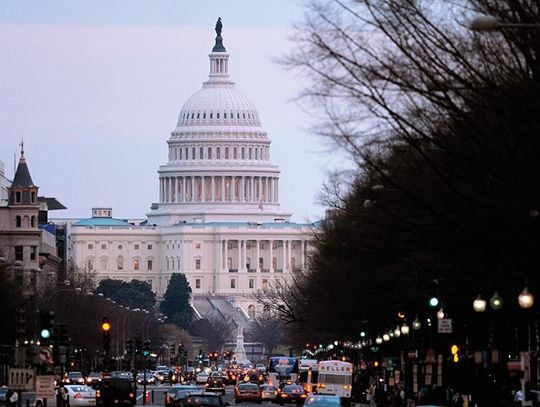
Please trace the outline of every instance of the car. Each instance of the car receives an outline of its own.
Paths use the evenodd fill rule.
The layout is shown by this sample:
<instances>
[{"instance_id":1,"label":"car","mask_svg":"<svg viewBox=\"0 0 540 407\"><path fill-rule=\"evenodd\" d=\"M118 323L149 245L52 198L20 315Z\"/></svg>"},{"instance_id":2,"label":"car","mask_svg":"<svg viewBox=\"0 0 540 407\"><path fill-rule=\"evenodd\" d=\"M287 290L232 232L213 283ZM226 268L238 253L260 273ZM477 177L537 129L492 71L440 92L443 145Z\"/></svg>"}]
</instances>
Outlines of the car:
<instances>
[{"instance_id":1,"label":"car","mask_svg":"<svg viewBox=\"0 0 540 407\"><path fill-rule=\"evenodd\" d=\"M1 386L3 387L0 387L0 405L7 405L6 400L7 402L7 395L10 390L10 388L5 386Z\"/></svg>"},{"instance_id":2,"label":"car","mask_svg":"<svg viewBox=\"0 0 540 407\"><path fill-rule=\"evenodd\" d=\"M340 396L334 395L310 394L306 399L304 405L312 407L339 407L341 404Z\"/></svg>"},{"instance_id":3,"label":"car","mask_svg":"<svg viewBox=\"0 0 540 407\"><path fill-rule=\"evenodd\" d=\"M202 392L197 393L193 393L187 396L184 400L182 404L183 407L224 407L229 406L229 403L223 401L222 396L214 393Z\"/></svg>"},{"instance_id":4,"label":"car","mask_svg":"<svg viewBox=\"0 0 540 407\"><path fill-rule=\"evenodd\" d=\"M260 387L258 384L249 382L243 382L238 384L235 388L235 403L240 403L243 401L252 401L256 402L260 404L262 403L262 392Z\"/></svg>"},{"instance_id":5,"label":"car","mask_svg":"<svg viewBox=\"0 0 540 407\"><path fill-rule=\"evenodd\" d=\"M72 371L72 372L68 372L63 381L66 384L85 384L85 379L81 371Z\"/></svg>"},{"instance_id":6,"label":"car","mask_svg":"<svg viewBox=\"0 0 540 407\"><path fill-rule=\"evenodd\" d=\"M90 387L86 385L65 385L64 387L66 391L66 399L68 400L67 405L71 407L81 407L96 406L96 394L95 390Z\"/></svg>"},{"instance_id":7,"label":"car","mask_svg":"<svg viewBox=\"0 0 540 407\"><path fill-rule=\"evenodd\" d=\"M170 381L169 380L170 369L164 369L162 370L156 370L156 373L155 371L154 376L157 382L161 383L165 383Z\"/></svg>"},{"instance_id":8,"label":"car","mask_svg":"<svg viewBox=\"0 0 540 407\"><path fill-rule=\"evenodd\" d=\"M266 384L268 385L262 385L261 388L262 396L262 400L274 400L277 398L278 390L276 386L270 385Z\"/></svg>"},{"instance_id":9,"label":"car","mask_svg":"<svg viewBox=\"0 0 540 407\"><path fill-rule=\"evenodd\" d=\"M205 390L209 392L219 392L224 395L225 393L226 385L225 387L224 377L219 375L216 375L212 374L208 379L205 385Z\"/></svg>"},{"instance_id":10,"label":"car","mask_svg":"<svg viewBox=\"0 0 540 407\"><path fill-rule=\"evenodd\" d=\"M266 366L263 364L257 364L255 368L257 372L262 373L266 373Z\"/></svg>"},{"instance_id":11,"label":"car","mask_svg":"<svg viewBox=\"0 0 540 407\"><path fill-rule=\"evenodd\" d=\"M98 382L101 381L101 373L97 372L92 372L87 376L86 380L86 384L92 386L90 385L94 385Z\"/></svg>"},{"instance_id":12,"label":"car","mask_svg":"<svg viewBox=\"0 0 540 407\"><path fill-rule=\"evenodd\" d=\"M307 397L307 395L303 387L299 385L289 384L283 387L277 396L276 401L281 405L286 403L290 403L303 404Z\"/></svg>"},{"instance_id":13,"label":"car","mask_svg":"<svg viewBox=\"0 0 540 407\"><path fill-rule=\"evenodd\" d=\"M196 380L196 384L205 384L207 381L209 377L210 376L206 373L204 372L200 372L196 375L195 382Z\"/></svg>"},{"instance_id":14,"label":"car","mask_svg":"<svg viewBox=\"0 0 540 407\"><path fill-rule=\"evenodd\" d=\"M156 383L156 379L154 375L149 371L144 372L144 371L137 373L137 383L140 384L145 384L143 383L150 384L154 384Z\"/></svg>"},{"instance_id":15,"label":"car","mask_svg":"<svg viewBox=\"0 0 540 407\"><path fill-rule=\"evenodd\" d=\"M186 396L190 395L192 393L197 393L201 391L197 386L191 385L175 385L168 390L165 394L165 407L181 407L184 400Z\"/></svg>"},{"instance_id":16,"label":"car","mask_svg":"<svg viewBox=\"0 0 540 407\"><path fill-rule=\"evenodd\" d=\"M99 407L123 406L134 407L136 400L136 396L132 381L124 378L114 378L103 378L96 388L96 405Z\"/></svg>"}]
</instances>

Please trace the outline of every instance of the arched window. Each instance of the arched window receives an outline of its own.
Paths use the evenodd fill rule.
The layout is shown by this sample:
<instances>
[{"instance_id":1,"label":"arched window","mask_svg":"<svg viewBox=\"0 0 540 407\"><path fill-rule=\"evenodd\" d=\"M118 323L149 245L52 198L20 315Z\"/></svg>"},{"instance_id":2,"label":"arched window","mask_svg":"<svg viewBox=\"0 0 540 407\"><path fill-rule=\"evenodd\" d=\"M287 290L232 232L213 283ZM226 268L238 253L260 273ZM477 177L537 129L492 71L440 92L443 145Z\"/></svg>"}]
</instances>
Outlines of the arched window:
<instances>
[{"instance_id":1,"label":"arched window","mask_svg":"<svg viewBox=\"0 0 540 407\"><path fill-rule=\"evenodd\" d=\"M254 319L255 317L255 306L252 304L248 306L248 316L250 319Z\"/></svg>"},{"instance_id":2,"label":"arched window","mask_svg":"<svg viewBox=\"0 0 540 407\"><path fill-rule=\"evenodd\" d=\"M251 268L251 259L250 257L246 257L246 268L249 272Z\"/></svg>"},{"instance_id":3,"label":"arched window","mask_svg":"<svg viewBox=\"0 0 540 407\"><path fill-rule=\"evenodd\" d=\"M223 158L228 159L229 159L229 148L227 147L225 147L225 157Z\"/></svg>"},{"instance_id":4,"label":"arched window","mask_svg":"<svg viewBox=\"0 0 540 407\"><path fill-rule=\"evenodd\" d=\"M237 149L235 146L233 149L233 159L235 159L236 161L237 157Z\"/></svg>"},{"instance_id":5,"label":"arched window","mask_svg":"<svg viewBox=\"0 0 540 407\"><path fill-rule=\"evenodd\" d=\"M133 260L133 270L137 270L136 271L140 270L140 259L136 258L134 259Z\"/></svg>"},{"instance_id":6,"label":"arched window","mask_svg":"<svg viewBox=\"0 0 540 407\"><path fill-rule=\"evenodd\" d=\"M169 259L170 258L166 257L166 268L168 271L170 267L169 263Z\"/></svg>"},{"instance_id":7,"label":"arched window","mask_svg":"<svg viewBox=\"0 0 540 407\"><path fill-rule=\"evenodd\" d=\"M121 255L117 257L117 270L123 270L124 268L124 259Z\"/></svg>"},{"instance_id":8,"label":"arched window","mask_svg":"<svg viewBox=\"0 0 540 407\"><path fill-rule=\"evenodd\" d=\"M251 146L248 151L248 157L250 161L252 158L252 151Z\"/></svg>"},{"instance_id":9,"label":"arched window","mask_svg":"<svg viewBox=\"0 0 540 407\"><path fill-rule=\"evenodd\" d=\"M208 147L207 156L208 159L212 159L212 148L210 147Z\"/></svg>"},{"instance_id":10,"label":"arched window","mask_svg":"<svg viewBox=\"0 0 540 407\"><path fill-rule=\"evenodd\" d=\"M241 159L245 159L245 149L243 146L241 149Z\"/></svg>"},{"instance_id":11,"label":"arched window","mask_svg":"<svg viewBox=\"0 0 540 407\"><path fill-rule=\"evenodd\" d=\"M218 159L222 158L220 156L220 147L217 147L216 154L216 158Z\"/></svg>"},{"instance_id":12,"label":"arched window","mask_svg":"<svg viewBox=\"0 0 540 407\"><path fill-rule=\"evenodd\" d=\"M200 147L199 152L199 159L203 159L204 157L204 153L203 149L204 151L203 147Z\"/></svg>"},{"instance_id":13,"label":"arched window","mask_svg":"<svg viewBox=\"0 0 540 407\"><path fill-rule=\"evenodd\" d=\"M100 260L100 270L102 271L106 271L108 267L108 261L107 257L101 257Z\"/></svg>"},{"instance_id":14,"label":"arched window","mask_svg":"<svg viewBox=\"0 0 540 407\"><path fill-rule=\"evenodd\" d=\"M37 217L33 216L31 218L30 224L33 229L36 225L36 218Z\"/></svg>"},{"instance_id":15,"label":"arched window","mask_svg":"<svg viewBox=\"0 0 540 407\"><path fill-rule=\"evenodd\" d=\"M191 159L195 159L196 157L196 151L195 147L192 147L192 155Z\"/></svg>"},{"instance_id":16,"label":"arched window","mask_svg":"<svg viewBox=\"0 0 540 407\"><path fill-rule=\"evenodd\" d=\"M19 229L22 225L22 220L21 216L17 215L16 218L16 227L19 227Z\"/></svg>"},{"instance_id":17,"label":"arched window","mask_svg":"<svg viewBox=\"0 0 540 407\"><path fill-rule=\"evenodd\" d=\"M92 257L88 257L86 260L86 270L90 272L94 270L94 258Z\"/></svg>"}]
</instances>

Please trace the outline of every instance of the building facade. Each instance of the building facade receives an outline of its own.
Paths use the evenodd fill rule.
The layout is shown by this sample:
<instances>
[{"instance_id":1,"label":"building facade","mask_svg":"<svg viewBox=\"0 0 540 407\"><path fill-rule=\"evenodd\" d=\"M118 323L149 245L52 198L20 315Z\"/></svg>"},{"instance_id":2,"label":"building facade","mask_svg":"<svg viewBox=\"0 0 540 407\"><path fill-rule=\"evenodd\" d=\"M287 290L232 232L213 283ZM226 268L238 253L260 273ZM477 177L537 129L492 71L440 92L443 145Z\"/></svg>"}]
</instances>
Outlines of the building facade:
<instances>
[{"instance_id":1,"label":"building facade","mask_svg":"<svg viewBox=\"0 0 540 407\"><path fill-rule=\"evenodd\" d=\"M291 214L280 210L279 195L280 169L270 161L270 139L262 126L255 105L237 89L229 74L229 55L223 45L221 30L217 30L216 42L209 56L210 70L208 79L199 90L186 101L179 114L176 126L168 140L167 162L158 169L159 201L152 204L145 221L131 221L113 218L111 208L93 208L91 218L73 222L70 227L73 260L78 269L96 272L98 280L109 278L129 281L133 279L147 281L159 296L164 294L172 274L180 272L185 274L192 288L195 307L198 299L223 298L250 318L258 311L253 293L284 283L292 274L304 268L307 262L312 225L291 223Z\"/></svg>"}]
</instances>

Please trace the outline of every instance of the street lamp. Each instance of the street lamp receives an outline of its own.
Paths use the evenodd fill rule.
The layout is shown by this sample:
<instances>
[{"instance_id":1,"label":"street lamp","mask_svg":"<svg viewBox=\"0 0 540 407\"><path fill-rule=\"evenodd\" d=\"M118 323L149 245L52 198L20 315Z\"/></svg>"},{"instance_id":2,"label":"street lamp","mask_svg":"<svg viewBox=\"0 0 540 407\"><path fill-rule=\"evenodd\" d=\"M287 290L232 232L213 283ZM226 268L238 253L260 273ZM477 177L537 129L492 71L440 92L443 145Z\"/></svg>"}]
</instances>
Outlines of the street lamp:
<instances>
[{"instance_id":1,"label":"street lamp","mask_svg":"<svg viewBox=\"0 0 540 407\"><path fill-rule=\"evenodd\" d=\"M375 340L376 344L382 344L383 342L383 338L380 337L380 335L378 335Z\"/></svg>"},{"instance_id":2,"label":"street lamp","mask_svg":"<svg viewBox=\"0 0 540 407\"><path fill-rule=\"evenodd\" d=\"M421 321L419 319L417 315L412 325L414 330L417 331L421 329L422 325Z\"/></svg>"},{"instance_id":3,"label":"street lamp","mask_svg":"<svg viewBox=\"0 0 540 407\"><path fill-rule=\"evenodd\" d=\"M534 296L529 292L527 287L525 286L522 292L519 294L518 299L519 306L524 309L527 309L532 307L534 303Z\"/></svg>"},{"instance_id":4,"label":"street lamp","mask_svg":"<svg viewBox=\"0 0 540 407\"><path fill-rule=\"evenodd\" d=\"M401 333L400 327L398 325L394 331L394 336L396 337L400 337Z\"/></svg>"},{"instance_id":5,"label":"street lamp","mask_svg":"<svg viewBox=\"0 0 540 407\"><path fill-rule=\"evenodd\" d=\"M484 312L486 309L487 303L485 299L479 294L477 298L473 301L473 309L477 312Z\"/></svg>"},{"instance_id":6,"label":"street lamp","mask_svg":"<svg viewBox=\"0 0 540 407\"><path fill-rule=\"evenodd\" d=\"M496 17L492 16L478 16L472 20L470 28L475 31L491 31L498 30L504 28L527 28L540 29L540 24L530 23L504 23L499 21Z\"/></svg>"},{"instance_id":7,"label":"street lamp","mask_svg":"<svg viewBox=\"0 0 540 407\"><path fill-rule=\"evenodd\" d=\"M390 337L388 333L384 333L382 338L384 342L386 342L390 341Z\"/></svg>"},{"instance_id":8,"label":"street lamp","mask_svg":"<svg viewBox=\"0 0 540 407\"><path fill-rule=\"evenodd\" d=\"M503 303L503 301L501 297L499 296L498 292L495 292L491 298L490 301L490 305L493 310L497 311L501 309L502 309Z\"/></svg>"},{"instance_id":9,"label":"street lamp","mask_svg":"<svg viewBox=\"0 0 540 407\"><path fill-rule=\"evenodd\" d=\"M444 309L441 307L437 312L437 314L436 315L438 320L440 320L444 319L445 315Z\"/></svg>"},{"instance_id":10,"label":"street lamp","mask_svg":"<svg viewBox=\"0 0 540 407\"><path fill-rule=\"evenodd\" d=\"M401 333L401 334L406 335L410 334L409 333L409 329L410 330L408 325L404 322L400 329Z\"/></svg>"}]
</instances>

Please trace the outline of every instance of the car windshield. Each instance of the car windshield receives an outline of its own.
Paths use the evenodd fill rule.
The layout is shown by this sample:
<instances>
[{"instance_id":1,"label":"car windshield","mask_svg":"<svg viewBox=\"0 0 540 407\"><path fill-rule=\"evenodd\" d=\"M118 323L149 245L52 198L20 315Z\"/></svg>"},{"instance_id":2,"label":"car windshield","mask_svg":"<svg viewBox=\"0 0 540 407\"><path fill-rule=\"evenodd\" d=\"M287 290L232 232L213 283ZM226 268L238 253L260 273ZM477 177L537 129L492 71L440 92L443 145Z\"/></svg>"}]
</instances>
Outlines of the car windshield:
<instances>
[{"instance_id":1,"label":"car windshield","mask_svg":"<svg viewBox=\"0 0 540 407\"><path fill-rule=\"evenodd\" d=\"M276 387L267 385L263 385L265 386L262 386L262 389L266 391L275 391L276 389Z\"/></svg>"},{"instance_id":2,"label":"car windshield","mask_svg":"<svg viewBox=\"0 0 540 407\"><path fill-rule=\"evenodd\" d=\"M284 387L282 391L285 392L289 393L293 393L304 392L303 388L301 386L293 385L288 385Z\"/></svg>"},{"instance_id":3,"label":"car windshield","mask_svg":"<svg viewBox=\"0 0 540 407\"><path fill-rule=\"evenodd\" d=\"M222 404L219 398L219 397L207 395L196 395L188 397L185 401L186 406L187 405L191 405L212 406L222 406Z\"/></svg>"},{"instance_id":4,"label":"car windshield","mask_svg":"<svg viewBox=\"0 0 540 407\"><path fill-rule=\"evenodd\" d=\"M0 395L4 395L7 394L8 390L8 388L0 388Z\"/></svg>"},{"instance_id":5,"label":"car windshield","mask_svg":"<svg viewBox=\"0 0 540 407\"><path fill-rule=\"evenodd\" d=\"M308 405L324 407L335 407L340 406L340 401L339 397L335 396L312 395L306 400L305 404Z\"/></svg>"},{"instance_id":6,"label":"car windshield","mask_svg":"<svg viewBox=\"0 0 540 407\"><path fill-rule=\"evenodd\" d=\"M72 391L77 393L84 392L93 392L94 390L87 386L66 386L68 389Z\"/></svg>"},{"instance_id":7,"label":"car windshield","mask_svg":"<svg viewBox=\"0 0 540 407\"><path fill-rule=\"evenodd\" d=\"M239 387L240 389L245 390L257 390L259 387L255 384L246 383L244 384L240 384Z\"/></svg>"},{"instance_id":8,"label":"car windshield","mask_svg":"<svg viewBox=\"0 0 540 407\"><path fill-rule=\"evenodd\" d=\"M80 372L69 372L68 375L71 378L82 378L82 373Z\"/></svg>"}]
</instances>

